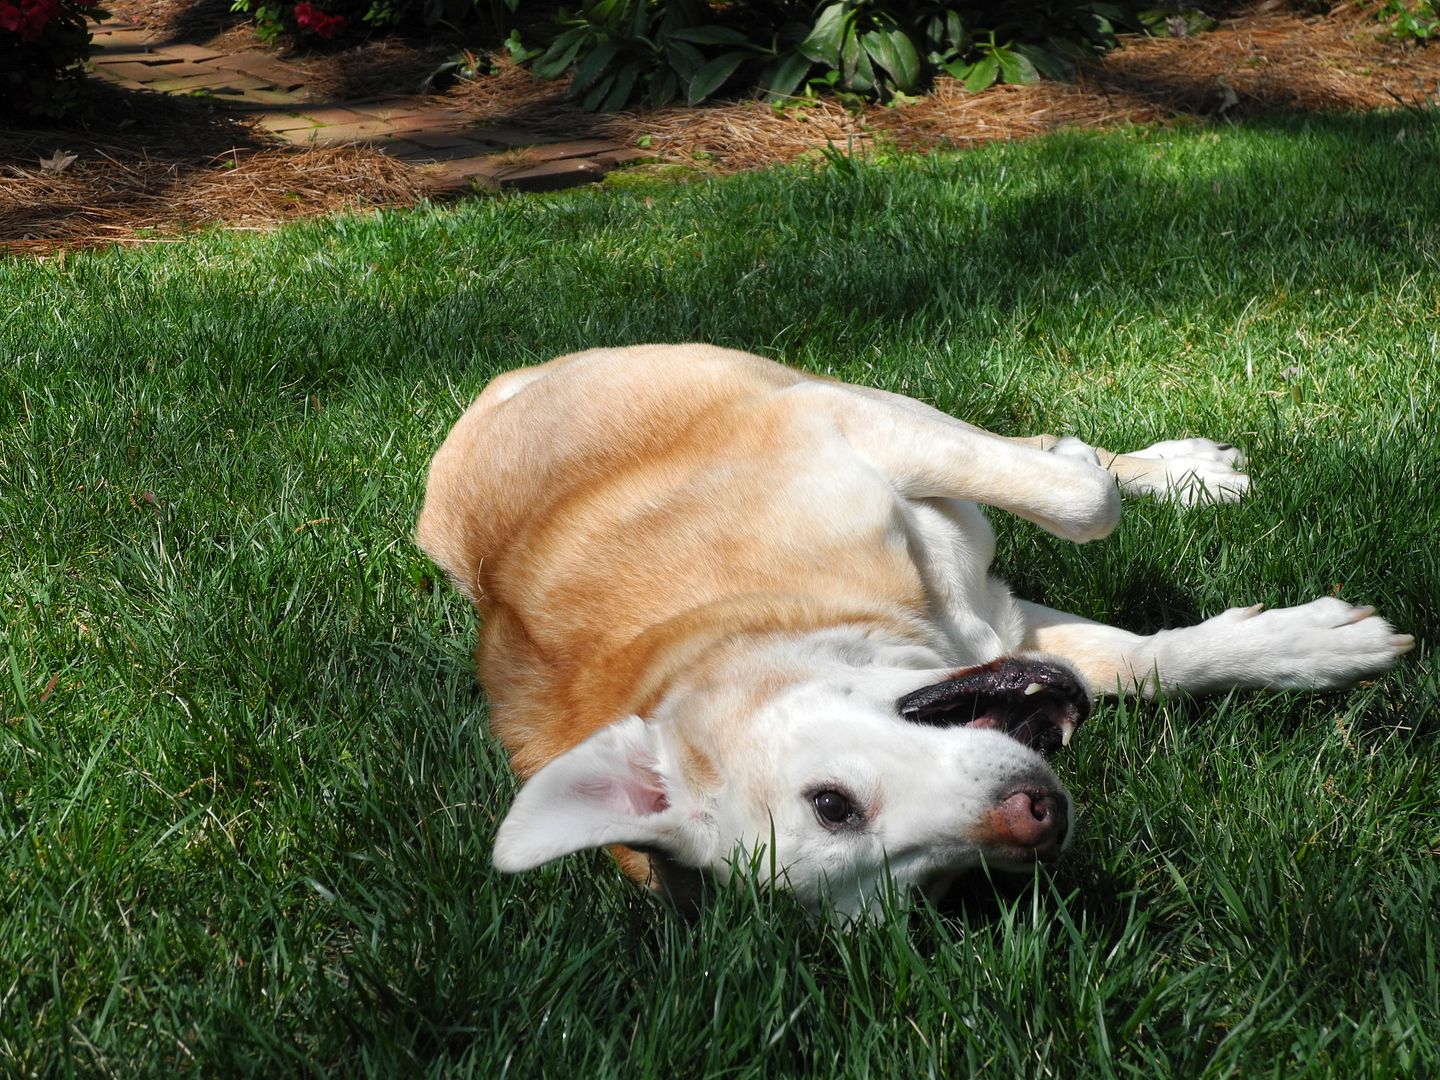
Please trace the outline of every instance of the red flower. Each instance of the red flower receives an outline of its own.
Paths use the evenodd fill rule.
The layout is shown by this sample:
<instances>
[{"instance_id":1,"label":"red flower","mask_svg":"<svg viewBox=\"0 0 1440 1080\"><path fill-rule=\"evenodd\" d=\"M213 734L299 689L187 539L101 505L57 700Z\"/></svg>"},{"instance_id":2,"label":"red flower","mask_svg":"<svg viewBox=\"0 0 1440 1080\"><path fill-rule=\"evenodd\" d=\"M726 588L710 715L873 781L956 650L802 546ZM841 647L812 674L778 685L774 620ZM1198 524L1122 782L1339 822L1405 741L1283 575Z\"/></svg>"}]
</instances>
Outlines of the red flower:
<instances>
[{"instance_id":1,"label":"red flower","mask_svg":"<svg viewBox=\"0 0 1440 1080\"><path fill-rule=\"evenodd\" d=\"M59 0L22 0L18 3L7 0L0 0L0 29L19 34L22 41L29 42L37 40L45 28L61 10Z\"/></svg>"},{"instance_id":2,"label":"red flower","mask_svg":"<svg viewBox=\"0 0 1440 1080\"><path fill-rule=\"evenodd\" d=\"M302 30L307 30L323 40L330 40L344 27L346 19L342 16L329 14L321 10L307 0L299 0L294 9L296 23Z\"/></svg>"},{"instance_id":3,"label":"red flower","mask_svg":"<svg viewBox=\"0 0 1440 1080\"><path fill-rule=\"evenodd\" d=\"M19 34L22 41L29 42L37 40L45 28L60 11L59 0L22 0L18 6L8 0L0 0L0 28Z\"/></svg>"},{"instance_id":4,"label":"red flower","mask_svg":"<svg viewBox=\"0 0 1440 1080\"><path fill-rule=\"evenodd\" d=\"M0 29L13 33L20 33L26 25L26 21L19 7L7 0L0 0Z\"/></svg>"}]
</instances>

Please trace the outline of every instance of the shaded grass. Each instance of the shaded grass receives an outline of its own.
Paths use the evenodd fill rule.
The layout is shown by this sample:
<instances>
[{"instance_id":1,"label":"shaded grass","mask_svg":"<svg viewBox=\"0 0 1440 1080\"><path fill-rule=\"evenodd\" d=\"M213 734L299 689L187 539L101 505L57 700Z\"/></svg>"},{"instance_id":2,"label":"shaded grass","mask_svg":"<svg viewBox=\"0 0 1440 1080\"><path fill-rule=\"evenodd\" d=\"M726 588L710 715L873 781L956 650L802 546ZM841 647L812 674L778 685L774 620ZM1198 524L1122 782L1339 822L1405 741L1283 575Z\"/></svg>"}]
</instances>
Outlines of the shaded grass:
<instances>
[{"instance_id":1,"label":"shaded grass","mask_svg":"<svg viewBox=\"0 0 1440 1080\"><path fill-rule=\"evenodd\" d=\"M8 1073L536 1075L1420 1075L1440 1071L1435 718L1436 430L1440 193L1434 120L1406 115L1047 139L952 156L757 174L684 188L642 185L312 224L265 236L209 235L180 247L0 267L0 562L6 610L0 708L0 1069ZM736 884L691 926L629 888L599 855L507 880L488 867L490 837L512 789L469 676L470 615L408 541L429 455L462 407L495 372L592 344L692 339L732 345L918 396L1004 432L1062 431L1121 449L1191 432L1233 439L1251 451L1256 499L1187 513L1141 500L1109 541L1079 549L998 515L1000 567L1024 596L1147 631L1243 603L1294 604L1338 589L1421 639L1393 676L1343 695L1263 695L1103 706L1060 768L1082 806L1080 842L1064 864L1030 882L972 882L965 902L845 933L809 924L785 899Z\"/></svg>"}]
</instances>

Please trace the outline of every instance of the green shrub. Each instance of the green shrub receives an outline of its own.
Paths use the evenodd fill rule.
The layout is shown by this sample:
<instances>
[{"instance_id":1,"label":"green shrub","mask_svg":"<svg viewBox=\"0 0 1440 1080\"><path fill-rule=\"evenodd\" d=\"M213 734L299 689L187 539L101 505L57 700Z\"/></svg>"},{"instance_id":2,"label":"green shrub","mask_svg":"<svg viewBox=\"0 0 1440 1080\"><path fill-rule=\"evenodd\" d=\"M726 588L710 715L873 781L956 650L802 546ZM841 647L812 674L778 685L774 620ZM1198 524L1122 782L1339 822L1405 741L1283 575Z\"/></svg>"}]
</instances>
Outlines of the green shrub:
<instances>
[{"instance_id":1,"label":"green shrub","mask_svg":"<svg viewBox=\"0 0 1440 1080\"><path fill-rule=\"evenodd\" d=\"M57 117L73 106L91 44L86 18L99 22L109 14L96 6L99 0L0 0L0 112L35 117Z\"/></svg>"},{"instance_id":2,"label":"green shrub","mask_svg":"<svg viewBox=\"0 0 1440 1080\"><path fill-rule=\"evenodd\" d=\"M1435 0L1390 0L1379 12L1380 18L1388 25L1390 34L1397 39L1426 42L1440 37L1440 3Z\"/></svg>"},{"instance_id":3,"label":"green shrub","mask_svg":"<svg viewBox=\"0 0 1440 1080\"><path fill-rule=\"evenodd\" d=\"M573 71L573 91L587 108L605 110L636 100L655 105L682 97L696 104L732 81L747 80L774 99L824 88L882 99L917 91L942 71L961 79L971 91L999 82L1030 82L1042 75L1064 78L1077 60L1112 48L1118 31L1163 30L1178 18L1189 29L1205 18L1196 12L1181 13L1132 2L1106 3L1093 0L1021 0L1005 4L938 0L741 0L719 5L699 0L583 0L579 9L560 11L532 54L533 71L545 79Z\"/></svg>"}]
</instances>

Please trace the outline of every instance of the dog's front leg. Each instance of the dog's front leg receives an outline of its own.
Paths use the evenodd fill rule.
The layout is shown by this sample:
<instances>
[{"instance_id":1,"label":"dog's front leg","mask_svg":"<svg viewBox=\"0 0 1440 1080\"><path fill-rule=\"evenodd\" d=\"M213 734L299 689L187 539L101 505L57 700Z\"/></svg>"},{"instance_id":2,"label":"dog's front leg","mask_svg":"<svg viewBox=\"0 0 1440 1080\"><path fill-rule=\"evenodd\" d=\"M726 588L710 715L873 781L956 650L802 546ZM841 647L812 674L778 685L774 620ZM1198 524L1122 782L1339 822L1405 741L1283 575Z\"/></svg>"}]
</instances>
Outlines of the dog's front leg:
<instances>
[{"instance_id":1,"label":"dog's front leg","mask_svg":"<svg viewBox=\"0 0 1440 1080\"><path fill-rule=\"evenodd\" d=\"M1045 652L1066 660L1079 671L1092 693L1151 694L1176 689L1199 693L1245 688L1324 690L1346 686L1389 669L1398 657L1413 647L1414 638L1398 633L1369 608L1356 607L1330 596L1295 607L1266 610L1261 605L1232 609L1196 625L1143 636L1027 602L1020 603L1025 629L1023 649Z\"/></svg>"}]
</instances>

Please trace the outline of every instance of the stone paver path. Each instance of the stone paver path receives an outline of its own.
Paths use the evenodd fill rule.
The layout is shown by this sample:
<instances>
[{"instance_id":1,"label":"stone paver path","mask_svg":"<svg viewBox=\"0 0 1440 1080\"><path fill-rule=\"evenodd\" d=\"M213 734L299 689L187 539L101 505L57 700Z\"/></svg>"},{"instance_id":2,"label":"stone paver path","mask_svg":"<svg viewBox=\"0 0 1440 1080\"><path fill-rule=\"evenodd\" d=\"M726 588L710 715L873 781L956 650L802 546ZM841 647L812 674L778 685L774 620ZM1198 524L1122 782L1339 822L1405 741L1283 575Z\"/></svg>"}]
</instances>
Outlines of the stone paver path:
<instances>
[{"instance_id":1,"label":"stone paver path","mask_svg":"<svg viewBox=\"0 0 1440 1080\"><path fill-rule=\"evenodd\" d=\"M616 165L648 156L639 150L600 140L559 140L510 128L477 126L458 109L431 98L412 96L318 105L305 92L306 75L298 68L261 53L228 53L195 44L169 43L149 29L115 20L93 29L92 61L96 75L121 85L167 93L204 92L238 112L254 116L260 125L279 138L298 145L374 147L410 163L434 165L428 172L436 189L460 189L471 185L532 191L553 190L597 180Z\"/></svg>"}]
</instances>

